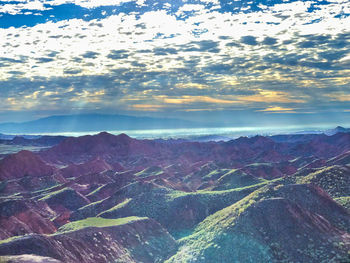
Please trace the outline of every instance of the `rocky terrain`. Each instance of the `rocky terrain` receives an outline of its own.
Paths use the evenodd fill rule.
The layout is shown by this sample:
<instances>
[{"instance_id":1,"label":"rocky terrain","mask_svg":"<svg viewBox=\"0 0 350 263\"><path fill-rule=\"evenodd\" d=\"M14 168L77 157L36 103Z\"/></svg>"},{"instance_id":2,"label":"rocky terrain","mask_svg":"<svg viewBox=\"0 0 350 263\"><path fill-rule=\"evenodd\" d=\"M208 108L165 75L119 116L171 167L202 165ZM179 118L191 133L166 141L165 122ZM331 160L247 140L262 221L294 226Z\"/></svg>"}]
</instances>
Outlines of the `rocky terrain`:
<instances>
[{"instance_id":1,"label":"rocky terrain","mask_svg":"<svg viewBox=\"0 0 350 263\"><path fill-rule=\"evenodd\" d=\"M228 141L138 140L124 134L114 135L104 132L98 134L79 137L44 137L29 139L14 138L7 141L7 145L37 146L42 147L34 151L24 150L13 153L3 154L0 165L0 262L340 262L350 262L350 141L350 132L338 129L336 133L243 137Z\"/></svg>"}]
</instances>

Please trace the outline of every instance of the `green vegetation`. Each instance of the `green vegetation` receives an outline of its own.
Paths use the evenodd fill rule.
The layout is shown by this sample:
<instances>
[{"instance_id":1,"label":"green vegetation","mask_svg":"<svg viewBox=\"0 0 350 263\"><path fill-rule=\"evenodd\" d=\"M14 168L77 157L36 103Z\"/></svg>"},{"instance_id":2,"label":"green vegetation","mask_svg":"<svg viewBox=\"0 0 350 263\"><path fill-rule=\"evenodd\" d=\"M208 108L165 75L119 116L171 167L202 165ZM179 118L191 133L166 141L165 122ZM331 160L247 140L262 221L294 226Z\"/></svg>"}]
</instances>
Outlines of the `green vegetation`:
<instances>
[{"instance_id":1,"label":"green vegetation","mask_svg":"<svg viewBox=\"0 0 350 263\"><path fill-rule=\"evenodd\" d=\"M349 169L345 167L336 165L320 169L305 176L296 178L296 183L301 184L307 184L309 183L314 184L324 189L329 194L334 198L345 196L350 196L350 182Z\"/></svg>"},{"instance_id":2,"label":"green vegetation","mask_svg":"<svg viewBox=\"0 0 350 263\"><path fill-rule=\"evenodd\" d=\"M15 240L25 237L27 235L23 235L21 236L13 236L9 238L1 240L0 241L0 245L3 244L14 241Z\"/></svg>"},{"instance_id":3,"label":"green vegetation","mask_svg":"<svg viewBox=\"0 0 350 263\"><path fill-rule=\"evenodd\" d=\"M151 166L153 167L149 167L135 174L135 176L142 177L146 177L159 175L163 173L164 173L164 172L161 167L155 166Z\"/></svg>"},{"instance_id":4,"label":"green vegetation","mask_svg":"<svg viewBox=\"0 0 350 263\"><path fill-rule=\"evenodd\" d=\"M124 207L133 199L130 198L128 198L126 199L122 202L111 208L103 212L104 213L113 213L113 211L115 211ZM98 202L102 202L103 200L102 201L98 201ZM101 214L97 215L97 216L101 216L99 215ZM96 201L95 203L97 203Z\"/></svg>"},{"instance_id":5,"label":"green vegetation","mask_svg":"<svg viewBox=\"0 0 350 263\"><path fill-rule=\"evenodd\" d=\"M92 217L81 220L68 223L59 228L57 234L74 231L89 227L106 227L117 226L126 224L131 223L133 222L148 219L145 217L140 217L132 216L130 217L114 219L109 219L98 217Z\"/></svg>"},{"instance_id":6,"label":"green vegetation","mask_svg":"<svg viewBox=\"0 0 350 263\"><path fill-rule=\"evenodd\" d=\"M153 218L167 228L170 233L176 238L180 238L191 233L195 226L209 215L223 208L233 204L266 184L265 182L256 185L222 191L205 191L189 192L176 191L163 187L154 187L135 196L131 199L124 195L124 201L98 215L104 218L117 218L129 216L137 216Z\"/></svg>"},{"instance_id":7,"label":"green vegetation","mask_svg":"<svg viewBox=\"0 0 350 263\"><path fill-rule=\"evenodd\" d=\"M237 188L251 186L259 184L267 183L269 181L264 179L255 177L251 175L249 175L239 170L234 170L234 169L230 171L221 176L218 180L215 187L211 190L223 190Z\"/></svg>"},{"instance_id":8,"label":"green vegetation","mask_svg":"<svg viewBox=\"0 0 350 263\"><path fill-rule=\"evenodd\" d=\"M253 163L246 166L247 167L258 167L256 168L263 167L273 167L273 164L271 163Z\"/></svg>"},{"instance_id":9,"label":"green vegetation","mask_svg":"<svg viewBox=\"0 0 350 263\"><path fill-rule=\"evenodd\" d=\"M50 191L62 185L63 184L58 184L56 185L50 186L46 188L40 189L32 192L33 195L39 195L37 196L41 195L41 196L45 195L50 194Z\"/></svg>"},{"instance_id":10,"label":"green vegetation","mask_svg":"<svg viewBox=\"0 0 350 263\"><path fill-rule=\"evenodd\" d=\"M340 204L346 208L350 210L350 196L345 196L343 197L335 198L335 202L336 201Z\"/></svg>"},{"instance_id":11,"label":"green vegetation","mask_svg":"<svg viewBox=\"0 0 350 263\"><path fill-rule=\"evenodd\" d=\"M230 172L233 172L237 170L235 169L217 169L213 171L212 171L208 174L203 177L203 180L216 180L221 177L221 176Z\"/></svg>"},{"instance_id":12,"label":"green vegetation","mask_svg":"<svg viewBox=\"0 0 350 263\"><path fill-rule=\"evenodd\" d=\"M91 203L79 208L78 211L81 210L90 209L88 208L93 208L95 206L100 204L108 198L107 196L107 198L94 202Z\"/></svg>"},{"instance_id":13,"label":"green vegetation","mask_svg":"<svg viewBox=\"0 0 350 263\"><path fill-rule=\"evenodd\" d=\"M94 190L87 195L86 196L88 197L93 195L100 191L104 186L105 188L105 185L103 185L99 187Z\"/></svg>"},{"instance_id":14,"label":"green vegetation","mask_svg":"<svg viewBox=\"0 0 350 263\"><path fill-rule=\"evenodd\" d=\"M87 199L73 189L68 187L67 187L60 190L52 192L41 198L39 200L47 202L49 206L52 206L61 205L67 208L72 211L77 210L77 209L86 205L89 203L88 199Z\"/></svg>"},{"instance_id":15,"label":"green vegetation","mask_svg":"<svg viewBox=\"0 0 350 263\"><path fill-rule=\"evenodd\" d=\"M59 194L63 193L67 191L74 191L74 190L68 187L65 187L65 188L49 193L43 197L38 200L41 201L46 201L51 198Z\"/></svg>"},{"instance_id":16,"label":"green vegetation","mask_svg":"<svg viewBox=\"0 0 350 263\"><path fill-rule=\"evenodd\" d=\"M293 203L300 205L300 200L292 198L297 191L302 192L302 196L309 199L311 206L315 207L314 213L322 215L326 220L330 220L323 212L328 213L322 208L323 204L317 202L322 195L318 196L317 192L313 193L311 186L285 186L276 183L263 186L237 202L210 215L197 225L192 234L178 240L180 247L176 254L166 261L167 263L184 262L199 262L203 263L226 262L256 262L257 258L261 262L295 262L296 258L302 262L317 262L317 260L325 260L332 263L333 255L329 251L337 251L339 258L343 257L343 253L346 248L338 248L341 243L335 241L327 234L315 231L305 232L310 226L304 227L304 222L297 222L293 216L295 212L308 217L309 213L305 213L297 206L293 209ZM292 228L286 228L278 224L280 219ZM297 242L290 240L291 235L296 234ZM284 229L287 236L281 236L281 229ZM307 208L309 204L302 208L312 212L314 211ZM279 213L283 213L277 216L271 213ZM337 226L335 221L328 221ZM315 225L319 224L315 221Z\"/></svg>"},{"instance_id":17,"label":"green vegetation","mask_svg":"<svg viewBox=\"0 0 350 263\"><path fill-rule=\"evenodd\" d=\"M274 190L274 186L269 185L261 188L255 191L239 201L230 206L223 209L209 216L205 219L197 226L192 234L179 240L180 248L177 253L166 262L191 262L195 260L198 262L238 262L240 257L247 258L252 257L253 260L259 258L260 262L271 262L267 248L260 245L254 239L239 233L231 233L226 231L228 228L233 229L238 218L251 206L257 201L264 197L268 197L270 192ZM239 255L242 251L246 255ZM255 261L246 261L250 263Z\"/></svg>"}]
</instances>

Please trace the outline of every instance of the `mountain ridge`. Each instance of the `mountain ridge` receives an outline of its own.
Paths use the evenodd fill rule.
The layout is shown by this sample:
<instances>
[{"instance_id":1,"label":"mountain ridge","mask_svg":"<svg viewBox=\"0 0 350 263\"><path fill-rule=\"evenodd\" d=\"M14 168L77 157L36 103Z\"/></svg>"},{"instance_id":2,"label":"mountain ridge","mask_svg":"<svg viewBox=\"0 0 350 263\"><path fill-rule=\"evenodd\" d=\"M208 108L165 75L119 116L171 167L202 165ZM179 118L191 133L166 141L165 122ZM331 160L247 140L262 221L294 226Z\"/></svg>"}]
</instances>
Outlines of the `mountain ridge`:
<instances>
[{"instance_id":1,"label":"mountain ridge","mask_svg":"<svg viewBox=\"0 0 350 263\"><path fill-rule=\"evenodd\" d=\"M114 135L106 132L78 137L43 137L43 143L55 143L36 152L26 151L6 155L0 162L0 249L0 255L10 259L28 258L28 253L38 260L50 258L67 262L105 263L112 262L204 262L271 262L275 263L296 262L347 262L350 248L350 168L350 133L340 132L329 136L324 134L239 137L230 141L208 142L198 142L186 140L160 140L136 139L124 134ZM145 219L115 227L108 224L136 217ZM12 143L29 143L22 138L15 138Z\"/></svg>"},{"instance_id":2,"label":"mountain ridge","mask_svg":"<svg viewBox=\"0 0 350 263\"><path fill-rule=\"evenodd\" d=\"M80 115L56 115L38 119L32 121L15 123L15 122L0 123L0 133L48 133L71 132L88 132L101 131L101 127L105 130L124 130L147 129L174 128L186 128L208 126L208 124L203 124L199 122L196 122L173 118L140 117L124 115L94 114L84 114Z\"/></svg>"}]
</instances>

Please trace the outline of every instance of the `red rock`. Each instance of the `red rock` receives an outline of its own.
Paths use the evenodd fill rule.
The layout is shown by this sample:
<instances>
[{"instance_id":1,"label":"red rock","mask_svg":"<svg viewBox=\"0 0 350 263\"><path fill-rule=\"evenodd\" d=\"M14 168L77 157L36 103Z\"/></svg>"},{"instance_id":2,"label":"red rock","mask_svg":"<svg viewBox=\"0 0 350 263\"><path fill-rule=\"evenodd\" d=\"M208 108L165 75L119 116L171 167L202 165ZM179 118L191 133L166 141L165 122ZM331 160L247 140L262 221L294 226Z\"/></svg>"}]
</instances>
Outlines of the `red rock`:
<instances>
[{"instance_id":1,"label":"red rock","mask_svg":"<svg viewBox=\"0 0 350 263\"><path fill-rule=\"evenodd\" d=\"M21 178L25 176L33 176L35 177L48 176L54 173L54 168L46 164L40 157L33 153L29 151L24 150L14 154L7 156L2 160L0 160L0 179L3 180L8 179Z\"/></svg>"}]
</instances>

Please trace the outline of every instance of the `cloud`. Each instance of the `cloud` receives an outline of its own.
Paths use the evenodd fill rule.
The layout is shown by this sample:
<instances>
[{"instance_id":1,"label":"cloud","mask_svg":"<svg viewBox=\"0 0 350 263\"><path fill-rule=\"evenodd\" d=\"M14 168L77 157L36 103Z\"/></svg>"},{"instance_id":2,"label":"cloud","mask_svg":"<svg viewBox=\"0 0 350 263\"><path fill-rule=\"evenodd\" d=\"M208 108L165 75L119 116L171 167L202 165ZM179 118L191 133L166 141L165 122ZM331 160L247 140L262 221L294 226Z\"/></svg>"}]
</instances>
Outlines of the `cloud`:
<instances>
[{"instance_id":1,"label":"cloud","mask_svg":"<svg viewBox=\"0 0 350 263\"><path fill-rule=\"evenodd\" d=\"M127 50L111 50L110 54L108 54L107 58L111 59L116 60L127 58L128 58L129 55Z\"/></svg>"},{"instance_id":2,"label":"cloud","mask_svg":"<svg viewBox=\"0 0 350 263\"><path fill-rule=\"evenodd\" d=\"M258 43L256 39L256 37L252 36L242 36L241 38L241 42L244 44L253 46L258 44Z\"/></svg>"},{"instance_id":3,"label":"cloud","mask_svg":"<svg viewBox=\"0 0 350 263\"><path fill-rule=\"evenodd\" d=\"M265 37L263 41L261 43L265 45L275 45L277 43L277 39L275 38L269 37Z\"/></svg>"},{"instance_id":4,"label":"cloud","mask_svg":"<svg viewBox=\"0 0 350 263\"><path fill-rule=\"evenodd\" d=\"M200 109L267 109L277 107L299 111L321 111L323 106L345 108L345 100L340 95L349 93L350 45L349 16L336 16L349 9L349 4L345 2L332 2L321 4L310 1L276 2L256 5L245 1L224 2L214 1L201 1L194 5L182 2L158 2L151 6L145 1L55 1L41 1L45 9L31 10L41 15L5 15L0 23L0 84L3 88L0 98L12 107L15 103L19 109L21 104L38 109L80 108L125 109L165 112L175 109L189 111ZM16 5L26 5L28 1L17 1ZM69 7L63 5L69 5L71 12L61 13ZM79 104L78 96L82 96L83 104ZM39 91L35 100L30 96ZM73 87L74 91L64 92ZM5 18L8 24L2 24ZM13 101L10 105L7 97Z\"/></svg>"},{"instance_id":5,"label":"cloud","mask_svg":"<svg viewBox=\"0 0 350 263\"><path fill-rule=\"evenodd\" d=\"M179 52L174 48L166 48L158 47L153 50L155 55L157 56L161 56L173 54L177 54Z\"/></svg>"},{"instance_id":6,"label":"cloud","mask_svg":"<svg viewBox=\"0 0 350 263\"><path fill-rule=\"evenodd\" d=\"M350 94L339 93L337 94L327 94L327 96L331 98L331 100L335 101L346 102L350 102Z\"/></svg>"},{"instance_id":7,"label":"cloud","mask_svg":"<svg viewBox=\"0 0 350 263\"><path fill-rule=\"evenodd\" d=\"M256 110L262 112L279 113L295 113L295 112L293 108L286 108L278 106L273 106L260 110Z\"/></svg>"},{"instance_id":8,"label":"cloud","mask_svg":"<svg viewBox=\"0 0 350 263\"><path fill-rule=\"evenodd\" d=\"M162 105L146 104L134 104L130 106L132 107L131 108L138 111L158 111L163 108L165 107Z\"/></svg>"},{"instance_id":9,"label":"cloud","mask_svg":"<svg viewBox=\"0 0 350 263\"><path fill-rule=\"evenodd\" d=\"M204 40L200 41L193 41L185 45L182 45L182 51L187 52L206 52L219 53L220 51L219 46L219 42L211 40Z\"/></svg>"},{"instance_id":10,"label":"cloud","mask_svg":"<svg viewBox=\"0 0 350 263\"><path fill-rule=\"evenodd\" d=\"M275 102L282 103L305 103L306 101L305 99L301 98L295 97L286 92L280 91L259 90L257 94L248 96L246 96L239 98L239 100L247 102L260 102L271 103Z\"/></svg>"},{"instance_id":11,"label":"cloud","mask_svg":"<svg viewBox=\"0 0 350 263\"><path fill-rule=\"evenodd\" d=\"M42 58L38 58L36 59L38 63L45 63L54 61L54 58L50 57L40 57Z\"/></svg>"},{"instance_id":12,"label":"cloud","mask_svg":"<svg viewBox=\"0 0 350 263\"><path fill-rule=\"evenodd\" d=\"M33 1L10 1L6 4L1 5L0 8L0 14L5 13L13 15L23 13L25 9L27 13L29 9L30 10L41 11L50 9L49 7L45 7L43 2L35 0Z\"/></svg>"},{"instance_id":13,"label":"cloud","mask_svg":"<svg viewBox=\"0 0 350 263\"><path fill-rule=\"evenodd\" d=\"M83 58L91 58L93 59L97 58L100 53L92 51L88 51L81 55Z\"/></svg>"},{"instance_id":14,"label":"cloud","mask_svg":"<svg viewBox=\"0 0 350 263\"><path fill-rule=\"evenodd\" d=\"M183 96L179 98L166 98L168 97L163 98L163 96L160 96L159 99L161 99L164 103L173 104L186 104L200 102L204 103L223 104L234 104L238 102L225 99L222 99L205 96Z\"/></svg>"}]
</instances>

